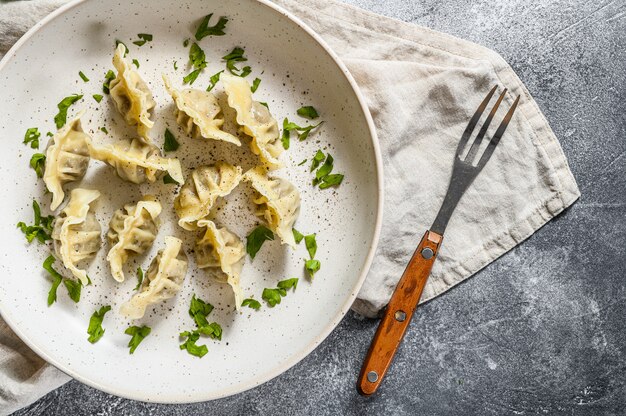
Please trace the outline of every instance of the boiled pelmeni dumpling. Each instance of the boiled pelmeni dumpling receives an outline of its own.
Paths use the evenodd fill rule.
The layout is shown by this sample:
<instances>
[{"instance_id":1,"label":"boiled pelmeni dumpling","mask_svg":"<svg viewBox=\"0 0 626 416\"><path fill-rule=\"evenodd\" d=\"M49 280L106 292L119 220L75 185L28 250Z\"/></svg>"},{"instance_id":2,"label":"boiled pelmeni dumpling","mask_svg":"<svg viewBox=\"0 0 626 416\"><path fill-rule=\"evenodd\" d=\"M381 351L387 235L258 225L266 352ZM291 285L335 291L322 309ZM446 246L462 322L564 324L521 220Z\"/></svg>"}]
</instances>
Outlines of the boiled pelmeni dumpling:
<instances>
[{"instance_id":1,"label":"boiled pelmeni dumpling","mask_svg":"<svg viewBox=\"0 0 626 416\"><path fill-rule=\"evenodd\" d=\"M62 261L64 266L84 285L89 284L86 271L78 268L78 263L95 255L101 246L101 227L94 214L90 209L90 204L100 196L100 191L77 188L71 191L69 202L61 212L55 222L52 234L56 254Z\"/></svg>"},{"instance_id":2,"label":"boiled pelmeni dumpling","mask_svg":"<svg viewBox=\"0 0 626 416\"><path fill-rule=\"evenodd\" d=\"M245 260L246 251L244 245L237 235L225 228L218 229L216 225L210 220L199 220L197 226L204 229L203 237L197 241L195 247L196 263L199 268L209 268L214 269L216 278L220 281L228 283L232 287L235 297L236 309L240 309L243 298L242 290L240 284L240 276Z\"/></svg>"},{"instance_id":3,"label":"boiled pelmeni dumpling","mask_svg":"<svg viewBox=\"0 0 626 416\"><path fill-rule=\"evenodd\" d=\"M166 171L173 179L179 183L184 182L180 161L174 158L167 158L161 157L159 149L155 146L146 142L140 138L136 138L131 140L127 139L119 141L113 145L97 146L88 141L90 154L92 158L103 161L116 169L118 176L123 180L138 184L148 181L153 183L156 179L156 174L161 171Z\"/></svg>"},{"instance_id":4,"label":"boiled pelmeni dumpling","mask_svg":"<svg viewBox=\"0 0 626 416\"><path fill-rule=\"evenodd\" d=\"M158 253L151 263L145 275L138 293L133 296L130 300L122 305L120 309L121 313L131 319L139 319L143 317L148 306L173 297L182 287L183 282L187 272L188 264L187 256L182 249L182 240L168 235L165 239L166 247Z\"/></svg>"},{"instance_id":5,"label":"boiled pelmeni dumpling","mask_svg":"<svg viewBox=\"0 0 626 416\"><path fill-rule=\"evenodd\" d=\"M202 138L224 141L240 146L241 144L239 138L222 130L224 120L221 108L215 96L211 93L207 91L195 89L190 89L178 90L172 87L170 80L166 75L162 75L167 90L174 100L176 105L175 115L178 123L184 129L186 133L196 138Z\"/></svg>"},{"instance_id":6,"label":"boiled pelmeni dumpling","mask_svg":"<svg viewBox=\"0 0 626 416\"><path fill-rule=\"evenodd\" d=\"M156 237L158 229L157 218L161 212L162 208L160 203L151 198L147 198L135 204L126 204L123 209L117 210L110 221L110 228L107 236L112 246L107 256L107 260L110 264L113 277L119 282L124 281L123 265L125 264L130 254L142 254L151 247Z\"/></svg>"},{"instance_id":7,"label":"boiled pelmeni dumpling","mask_svg":"<svg viewBox=\"0 0 626 416\"><path fill-rule=\"evenodd\" d=\"M259 156L268 169L277 169L284 165L277 159L284 150L280 140L278 123L269 112L268 108L258 102L253 100L250 84L243 78L226 74L222 74L221 79L228 98L229 106L235 109L237 114L236 121L241 127L244 133L252 137L251 146L252 151Z\"/></svg>"},{"instance_id":8,"label":"boiled pelmeni dumpling","mask_svg":"<svg viewBox=\"0 0 626 416\"><path fill-rule=\"evenodd\" d=\"M146 84L135 69L128 62L124 57L126 51L126 47L120 43L117 48L113 60L113 64L118 72L117 77L110 82L110 94L118 111L124 118L127 123L132 126L136 125L140 136L148 140L148 132L152 127L154 123L150 118L151 112L156 105L151 92Z\"/></svg>"},{"instance_id":9,"label":"boiled pelmeni dumpling","mask_svg":"<svg viewBox=\"0 0 626 416\"><path fill-rule=\"evenodd\" d=\"M226 196L238 185L242 177L242 170L240 167L231 165L221 161L209 166L202 166L195 169L181 188L178 195L174 201L174 207L179 219L178 225L187 230L193 230L197 228L196 222L201 219L208 217L211 213L211 209L217 198Z\"/></svg>"},{"instance_id":10,"label":"boiled pelmeni dumpling","mask_svg":"<svg viewBox=\"0 0 626 416\"><path fill-rule=\"evenodd\" d=\"M300 196L298 190L287 180L280 178L271 178L267 176L266 170L261 167L257 167L246 172L243 179L251 183L252 187L256 190L257 195L253 201L257 206L256 214L266 220L270 229L280 237L283 244L288 244L295 249L296 245L292 230L295 222L299 214L300 204Z\"/></svg>"},{"instance_id":11,"label":"boiled pelmeni dumpling","mask_svg":"<svg viewBox=\"0 0 626 416\"><path fill-rule=\"evenodd\" d=\"M63 201L65 196L63 186L67 183L79 180L83 178L87 170L90 159L88 145L89 136L83 131L80 119L85 111L81 111L78 116L69 122L56 133L50 140L46 153L45 171L43 178L47 188L52 194L51 210L56 210Z\"/></svg>"}]
</instances>

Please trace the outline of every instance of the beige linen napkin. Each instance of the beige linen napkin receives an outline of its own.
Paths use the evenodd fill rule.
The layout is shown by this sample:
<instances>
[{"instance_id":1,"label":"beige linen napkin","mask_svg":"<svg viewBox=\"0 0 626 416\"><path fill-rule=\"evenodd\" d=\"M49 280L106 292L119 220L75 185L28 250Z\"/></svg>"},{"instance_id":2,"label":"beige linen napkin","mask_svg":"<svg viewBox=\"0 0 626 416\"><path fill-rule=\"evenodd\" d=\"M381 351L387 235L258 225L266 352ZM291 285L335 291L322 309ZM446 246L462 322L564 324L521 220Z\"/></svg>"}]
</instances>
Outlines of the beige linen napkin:
<instances>
[{"instance_id":1,"label":"beige linen napkin","mask_svg":"<svg viewBox=\"0 0 626 416\"><path fill-rule=\"evenodd\" d=\"M367 316L374 316L387 302L409 258L422 235L432 222L443 199L451 173L454 151L467 122L488 90L496 84L510 89L503 107L508 108L517 94L522 96L520 105L501 143L486 167L463 198L449 224L441 251L423 295L422 302L433 298L470 276L525 239L578 198L579 192L558 142L535 102L513 71L499 55L488 49L455 37L377 15L329 0L308 0L302 3L291 0L276 0L278 4L292 12L319 33L348 66L365 96L377 128L385 169L385 207L381 239L372 267L353 309ZM47 365L30 351L1 323L0 332L0 410L7 413L29 403L67 380L67 376ZM0 7L0 53L4 53L23 31L61 2L46 0L12 3Z\"/></svg>"}]
</instances>

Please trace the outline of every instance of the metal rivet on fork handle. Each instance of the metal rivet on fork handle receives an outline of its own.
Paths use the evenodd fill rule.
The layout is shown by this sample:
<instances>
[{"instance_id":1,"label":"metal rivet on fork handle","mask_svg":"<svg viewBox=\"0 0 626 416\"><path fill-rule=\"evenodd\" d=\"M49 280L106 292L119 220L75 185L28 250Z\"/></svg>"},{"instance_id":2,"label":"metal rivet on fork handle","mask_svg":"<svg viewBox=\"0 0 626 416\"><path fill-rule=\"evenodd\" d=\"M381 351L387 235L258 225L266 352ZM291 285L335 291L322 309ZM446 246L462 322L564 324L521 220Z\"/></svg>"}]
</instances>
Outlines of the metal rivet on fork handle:
<instances>
[{"instance_id":1,"label":"metal rivet on fork handle","mask_svg":"<svg viewBox=\"0 0 626 416\"><path fill-rule=\"evenodd\" d=\"M421 252L423 258L425 259L429 259L433 257L434 253L432 249L428 247L425 247Z\"/></svg>"},{"instance_id":2,"label":"metal rivet on fork handle","mask_svg":"<svg viewBox=\"0 0 626 416\"><path fill-rule=\"evenodd\" d=\"M376 382L378 380L378 376L377 372L373 371L371 371L367 373L367 380L372 383Z\"/></svg>"},{"instance_id":3,"label":"metal rivet on fork handle","mask_svg":"<svg viewBox=\"0 0 626 416\"><path fill-rule=\"evenodd\" d=\"M397 321L401 322L405 321L406 317L406 313L404 311L400 310L396 311L394 316Z\"/></svg>"}]
</instances>

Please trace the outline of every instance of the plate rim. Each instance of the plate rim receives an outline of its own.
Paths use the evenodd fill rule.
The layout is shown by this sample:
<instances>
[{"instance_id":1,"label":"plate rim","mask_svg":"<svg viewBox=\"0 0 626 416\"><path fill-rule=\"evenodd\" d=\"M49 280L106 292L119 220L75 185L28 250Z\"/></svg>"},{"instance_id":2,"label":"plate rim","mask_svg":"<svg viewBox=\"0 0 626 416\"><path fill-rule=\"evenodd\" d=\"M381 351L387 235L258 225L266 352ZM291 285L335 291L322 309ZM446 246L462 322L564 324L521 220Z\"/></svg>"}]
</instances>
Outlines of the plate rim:
<instances>
[{"instance_id":1,"label":"plate rim","mask_svg":"<svg viewBox=\"0 0 626 416\"><path fill-rule=\"evenodd\" d=\"M378 199L376 205L377 209L373 236L363 266L363 270L351 292L329 324L307 345L285 362L271 370L261 374L250 380L221 390L213 394L194 393L192 397L182 395L165 397L163 399L143 397L133 392L127 392L110 388L78 373L50 356L45 349L31 341L27 334L18 325L0 300L0 316L21 340L40 357L65 374L91 387L116 396L148 403L173 404L184 404L215 400L239 394L261 385L281 375L308 356L327 338L343 319L355 301L369 271L379 242L382 223L384 196L384 176L382 158L377 134L373 119L367 105L366 100L354 78L346 66L320 35L289 11L269 0L251 0L284 16L294 23L320 45L341 71L355 94L366 120L374 153ZM7 52L0 61L1 72L20 48L36 33L48 23L72 9L90 0L72 0L50 13L28 30Z\"/></svg>"}]
</instances>

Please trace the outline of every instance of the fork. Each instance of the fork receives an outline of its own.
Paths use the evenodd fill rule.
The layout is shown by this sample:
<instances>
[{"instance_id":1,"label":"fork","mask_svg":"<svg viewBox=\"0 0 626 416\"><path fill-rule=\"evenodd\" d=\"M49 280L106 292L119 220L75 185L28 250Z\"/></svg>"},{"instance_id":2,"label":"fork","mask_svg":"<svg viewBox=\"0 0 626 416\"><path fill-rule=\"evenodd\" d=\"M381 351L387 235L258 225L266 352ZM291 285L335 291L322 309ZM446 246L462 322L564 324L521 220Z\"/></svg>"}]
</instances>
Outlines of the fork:
<instances>
[{"instance_id":1,"label":"fork","mask_svg":"<svg viewBox=\"0 0 626 416\"><path fill-rule=\"evenodd\" d=\"M442 243L444 233L453 212L464 193L487 163L503 135L517 107L520 97L517 97L489 142L481 157L474 163L486 133L508 89L503 90L487 117L467 152L465 153L466 146L483 113L491 100L497 88L495 85L481 103L469 122L456 149L451 180L441 207L430 229L426 231L408 264L397 286L385 311L363 364L357 385L360 394L368 396L376 392L391 364L396 351L400 344L417 306L433 265Z\"/></svg>"}]
</instances>

